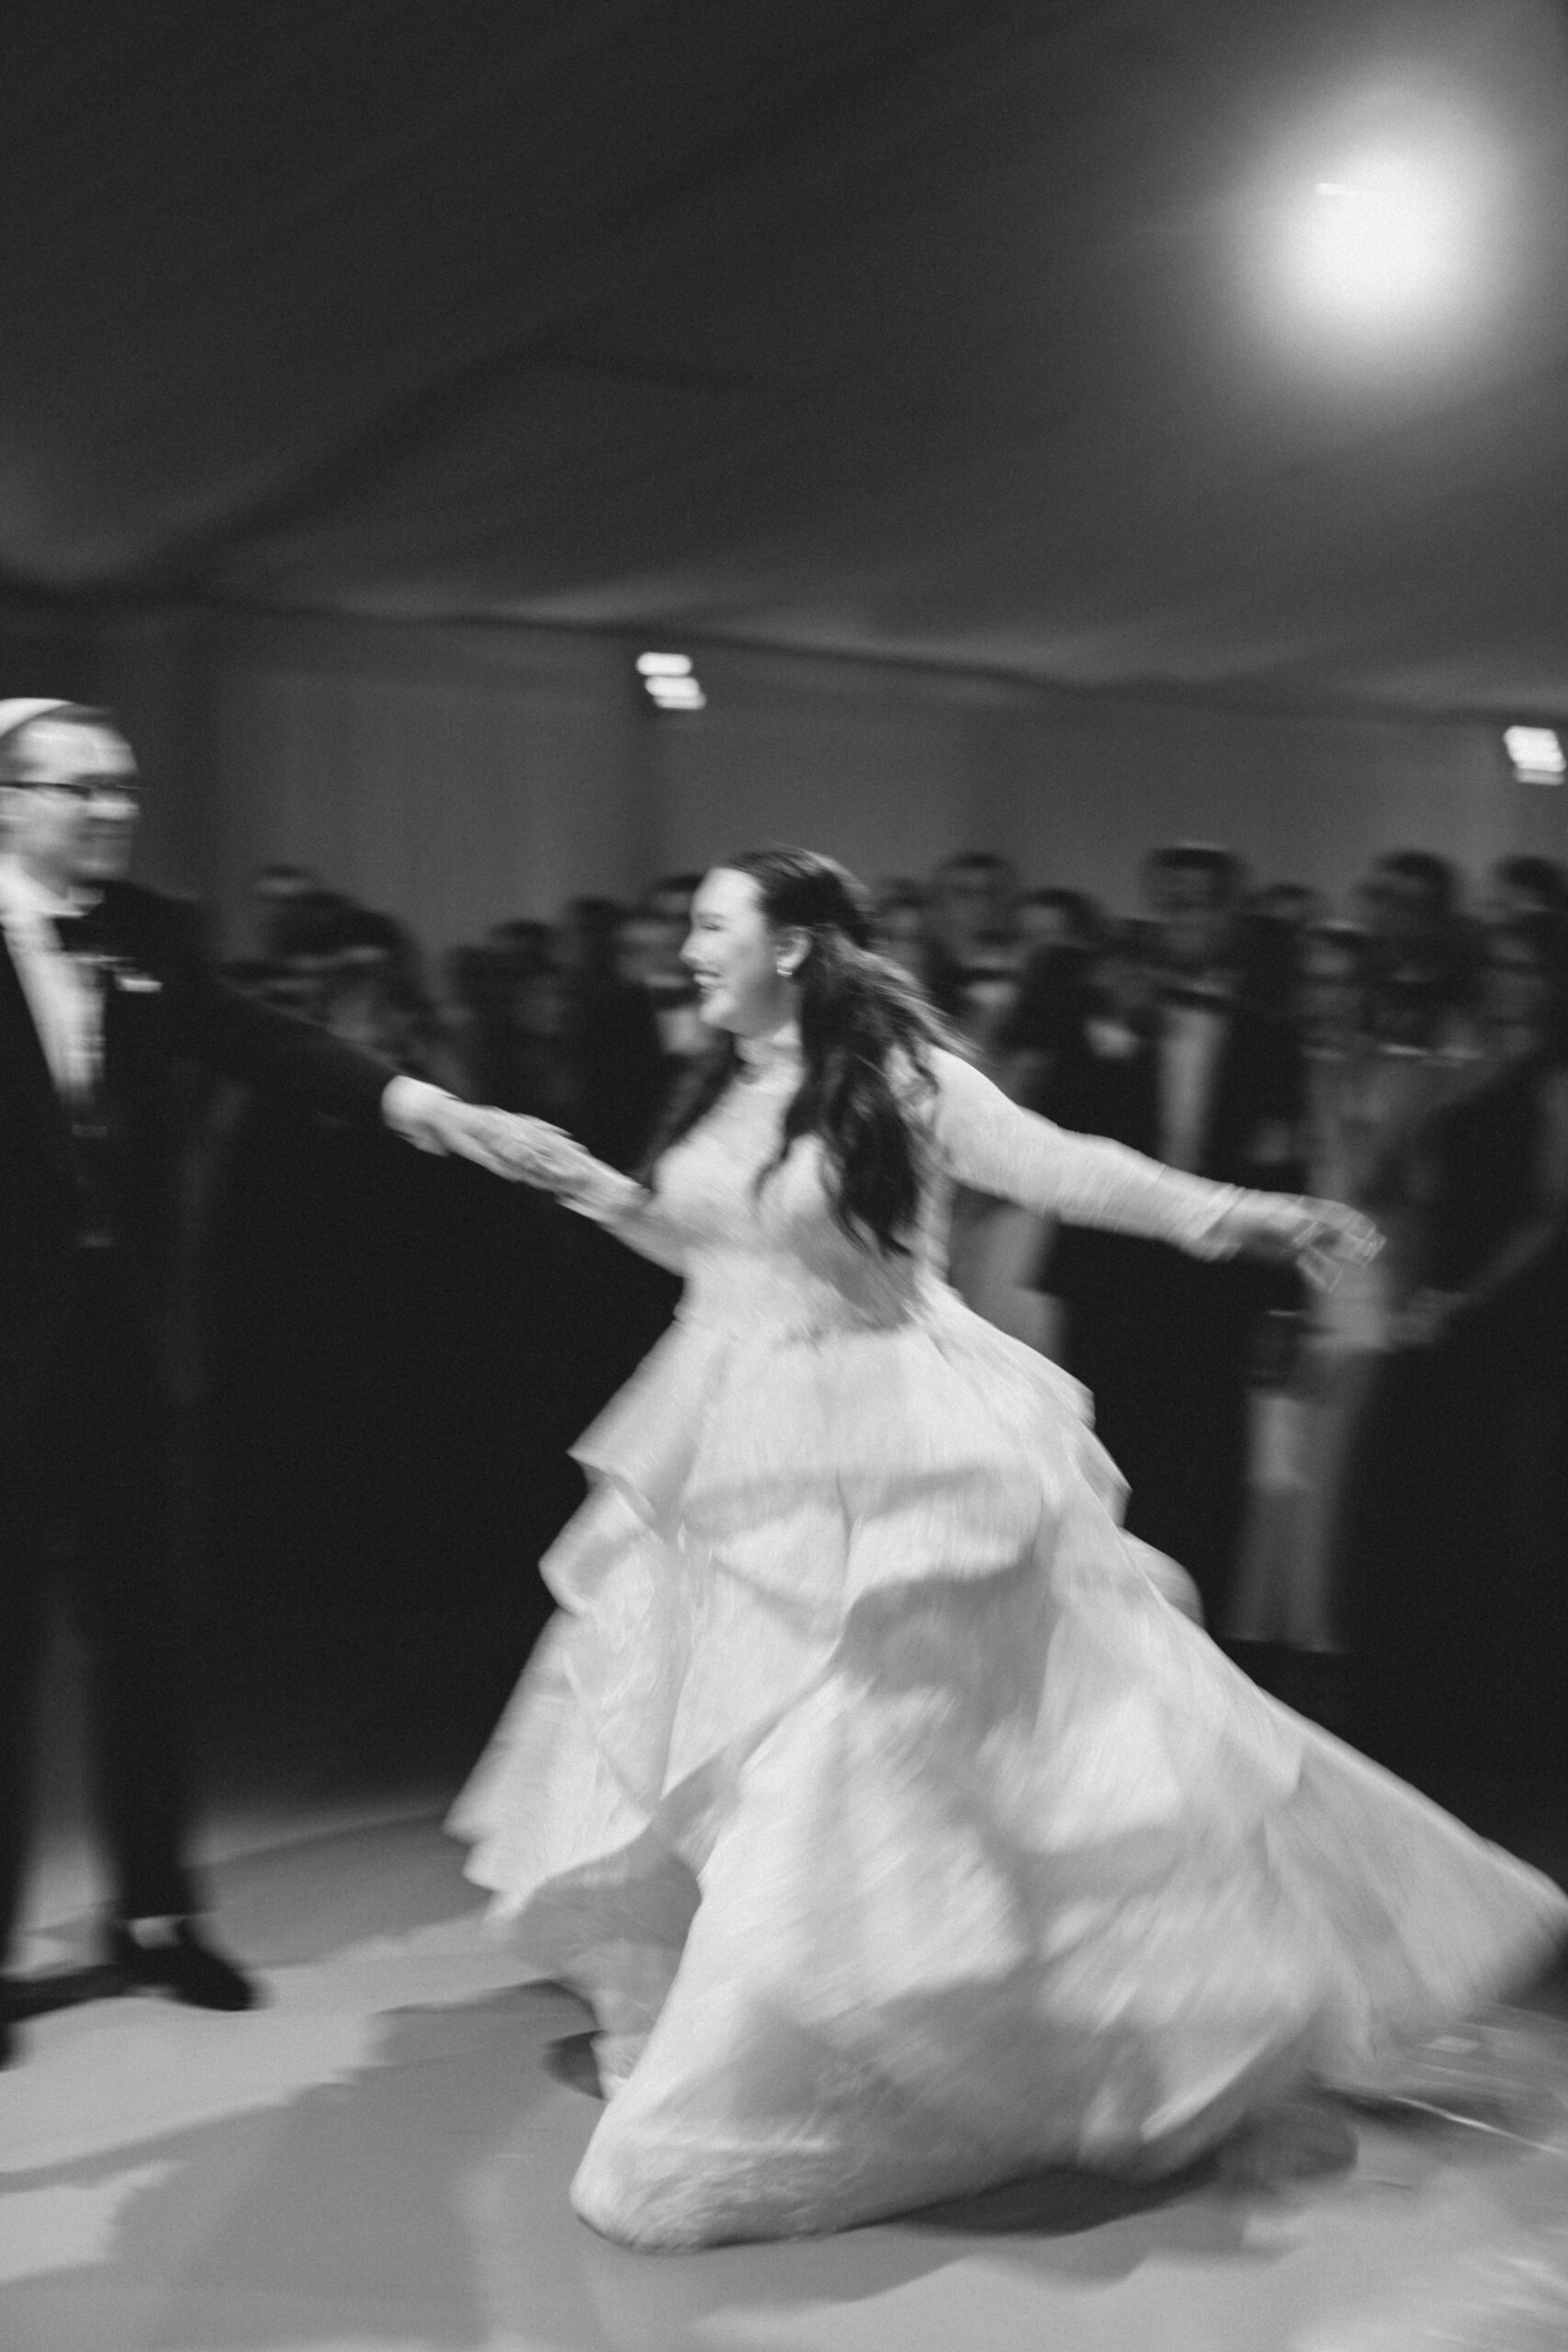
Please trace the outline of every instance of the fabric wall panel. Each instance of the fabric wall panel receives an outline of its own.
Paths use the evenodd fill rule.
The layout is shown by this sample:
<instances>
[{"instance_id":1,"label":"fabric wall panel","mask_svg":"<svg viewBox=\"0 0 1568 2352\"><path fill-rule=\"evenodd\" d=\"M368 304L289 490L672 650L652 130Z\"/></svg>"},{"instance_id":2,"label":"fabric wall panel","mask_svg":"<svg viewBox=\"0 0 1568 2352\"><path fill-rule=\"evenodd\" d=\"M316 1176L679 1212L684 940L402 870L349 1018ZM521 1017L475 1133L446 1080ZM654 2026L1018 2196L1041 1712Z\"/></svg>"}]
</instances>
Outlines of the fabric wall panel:
<instances>
[{"instance_id":1,"label":"fabric wall panel","mask_svg":"<svg viewBox=\"0 0 1568 2352\"><path fill-rule=\"evenodd\" d=\"M756 841L795 840L827 848L869 876L925 872L952 849L995 845L1013 855L1026 882L1084 886L1118 909L1135 906L1140 858L1156 841L1192 835L1232 842L1263 878L1299 878L1339 898L1371 854L1403 843L1434 847L1478 878L1494 857L1520 847L1563 854L1565 794L1517 786L1507 777L1496 730L1475 722L1263 714L1132 697L1052 695L985 676L738 648L692 648L709 702L698 719L660 719L649 710L633 666L639 639L581 631L231 618L174 643L127 638L118 648L118 695L164 775L164 796L147 840L152 869L219 902L233 946L245 944L245 879L256 865L279 858L310 865L326 883L403 915L437 955L511 915L550 915L574 892L633 893L655 874L696 866Z\"/></svg>"},{"instance_id":2,"label":"fabric wall panel","mask_svg":"<svg viewBox=\"0 0 1568 2352\"><path fill-rule=\"evenodd\" d=\"M508 664L464 660L462 647L412 631L400 662L355 630L314 640L227 646L213 678L221 812L220 897L231 928L242 922L247 876L258 864L280 860L306 865L328 886L405 916L438 953L512 916L552 911L574 891L625 892L638 879L635 745L618 665L604 665L597 640L584 639L530 662L526 647Z\"/></svg>"}]
</instances>

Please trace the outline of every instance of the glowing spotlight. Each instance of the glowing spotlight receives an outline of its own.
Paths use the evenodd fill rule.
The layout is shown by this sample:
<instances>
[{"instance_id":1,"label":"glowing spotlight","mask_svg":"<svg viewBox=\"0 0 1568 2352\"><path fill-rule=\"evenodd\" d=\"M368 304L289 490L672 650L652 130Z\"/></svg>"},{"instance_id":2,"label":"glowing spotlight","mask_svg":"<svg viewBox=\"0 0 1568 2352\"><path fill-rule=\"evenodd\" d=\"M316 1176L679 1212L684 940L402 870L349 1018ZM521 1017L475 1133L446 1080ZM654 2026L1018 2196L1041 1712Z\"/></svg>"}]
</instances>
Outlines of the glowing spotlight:
<instances>
[{"instance_id":1,"label":"glowing spotlight","mask_svg":"<svg viewBox=\"0 0 1568 2352\"><path fill-rule=\"evenodd\" d=\"M1258 327L1306 377L1397 392L1425 384L1483 356L1507 330L1519 289L1518 152L1483 89L1449 85L1435 74L1403 70L1380 76L1307 116L1265 157L1240 211L1247 288Z\"/></svg>"},{"instance_id":2,"label":"glowing spotlight","mask_svg":"<svg viewBox=\"0 0 1568 2352\"><path fill-rule=\"evenodd\" d=\"M1444 311L1463 295L1474 262L1473 206L1465 177L1434 160L1397 152L1358 155L1315 184L1300 218L1289 259L1297 296L1318 313L1353 326L1393 327Z\"/></svg>"}]
</instances>

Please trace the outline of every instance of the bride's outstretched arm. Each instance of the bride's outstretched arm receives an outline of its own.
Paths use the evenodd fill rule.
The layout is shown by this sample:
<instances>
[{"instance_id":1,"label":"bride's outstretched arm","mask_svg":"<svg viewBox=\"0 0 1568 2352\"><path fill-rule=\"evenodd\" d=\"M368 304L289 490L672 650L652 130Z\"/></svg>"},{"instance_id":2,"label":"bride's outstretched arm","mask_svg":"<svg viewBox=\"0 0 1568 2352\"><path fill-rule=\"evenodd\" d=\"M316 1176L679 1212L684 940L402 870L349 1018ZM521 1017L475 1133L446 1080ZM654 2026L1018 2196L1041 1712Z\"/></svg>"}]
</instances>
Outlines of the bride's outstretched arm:
<instances>
[{"instance_id":1,"label":"bride's outstretched arm","mask_svg":"<svg viewBox=\"0 0 1568 2352\"><path fill-rule=\"evenodd\" d=\"M959 1182L1074 1223L1167 1241L1194 1255L1221 1259L1252 1247L1300 1260L1305 1272L1325 1276L1338 1259L1369 1257L1380 1244L1367 1220L1338 1205L1221 1184L1168 1167L1109 1139L1076 1135L1019 1107L975 1069L953 1054L933 1054L937 1095L930 1115L933 1138L942 1164Z\"/></svg>"},{"instance_id":2,"label":"bride's outstretched arm","mask_svg":"<svg viewBox=\"0 0 1568 2352\"><path fill-rule=\"evenodd\" d=\"M493 1112L492 1146L513 1175L551 1193L564 1204L604 1227L634 1250L675 1272L684 1272L684 1249L681 1235L651 1191L636 1179L599 1160L569 1136L547 1123L523 1114Z\"/></svg>"}]
</instances>

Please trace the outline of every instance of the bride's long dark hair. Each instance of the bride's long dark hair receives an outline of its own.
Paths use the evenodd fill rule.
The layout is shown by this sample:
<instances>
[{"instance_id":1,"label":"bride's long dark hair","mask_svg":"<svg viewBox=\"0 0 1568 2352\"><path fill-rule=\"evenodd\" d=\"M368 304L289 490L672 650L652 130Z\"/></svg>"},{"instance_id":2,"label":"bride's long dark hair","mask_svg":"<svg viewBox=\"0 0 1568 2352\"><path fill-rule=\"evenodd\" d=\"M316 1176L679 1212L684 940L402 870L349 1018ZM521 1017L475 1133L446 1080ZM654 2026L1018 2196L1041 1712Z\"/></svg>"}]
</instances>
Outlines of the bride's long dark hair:
<instances>
[{"instance_id":1,"label":"bride's long dark hair","mask_svg":"<svg viewBox=\"0 0 1568 2352\"><path fill-rule=\"evenodd\" d=\"M898 968L874 951L871 904L863 885L837 861L803 849L779 847L747 852L721 862L721 869L745 875L755 884L760 910L773 930L803 932L808 943L797 973L803 1075L784 1118L779 1152L757 1181L762 1184L801 1136L819 1136L826 1154L834 1216L851 1237L887 1253L903 1253L920 1200L920 1141L910 1115L916 1100L934 1085L929 1051L953 1043L939 1015ZM656 1185L658 1159L706 1114L731 1081L739 1057L734 1035L720 1034L678 1089L652 1141L643 1169L644 1181Z\"/></svg>"}]
</instances>

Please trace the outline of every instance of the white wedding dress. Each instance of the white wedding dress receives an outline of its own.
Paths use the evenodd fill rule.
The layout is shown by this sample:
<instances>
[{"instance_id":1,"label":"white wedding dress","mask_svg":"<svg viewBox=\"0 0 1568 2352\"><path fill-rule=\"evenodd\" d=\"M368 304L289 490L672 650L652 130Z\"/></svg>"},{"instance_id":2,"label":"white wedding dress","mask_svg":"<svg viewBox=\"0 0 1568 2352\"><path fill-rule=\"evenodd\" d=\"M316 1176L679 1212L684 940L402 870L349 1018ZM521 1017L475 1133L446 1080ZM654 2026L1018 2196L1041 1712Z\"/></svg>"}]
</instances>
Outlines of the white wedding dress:
<instances>
[{"instance_id":1,"label":"white wedding dress","mask_svg":"<svg viewBox=\"0 0 1568 2352\"><path fill-rule=\"evenodd\" d=\"M1145 2177L1176 2168L1299 2083L1378 2086L1411 2049L1546 1960L1568 1917L1560 1891L1253 1687L1180 1611L1180 1578L1120 1528L1122 1481L1090 1431L1087 1396L1062 1371L969 1314L940 1278L943 1197L953 1181L1072 1219L1205 1249L1234 1193L1021 1113L966 1064L941 1053L928 1119L935 1167L919 1246L893 1260L855 1245L831 1217L818 1145L803 1141L759 1190L800 1070L787 1052L733 1087L662 1161L652 1204L607 1173L598 1214L628 1241L685 1272L678 1321L578 1448L596 1488L545 1564L560 1607L453 1820L532 1967L579 1990L595 2012L608 2101L572 2188L578 2211L613 2239L665 2248L833 2229L1064 2163Z\"/></svg>"}]
</instances>

